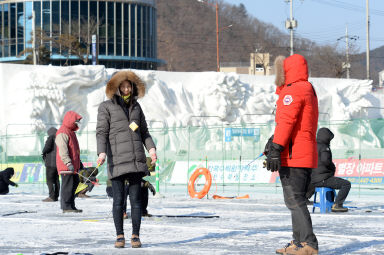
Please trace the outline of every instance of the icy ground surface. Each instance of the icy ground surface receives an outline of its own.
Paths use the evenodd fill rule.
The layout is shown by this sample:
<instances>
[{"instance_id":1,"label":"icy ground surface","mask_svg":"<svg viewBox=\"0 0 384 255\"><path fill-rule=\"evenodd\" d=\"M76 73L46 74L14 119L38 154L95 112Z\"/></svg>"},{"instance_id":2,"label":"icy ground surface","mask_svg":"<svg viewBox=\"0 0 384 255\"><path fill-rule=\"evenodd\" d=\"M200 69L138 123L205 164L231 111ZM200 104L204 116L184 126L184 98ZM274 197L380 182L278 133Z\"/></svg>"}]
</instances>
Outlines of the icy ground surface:
<instances>
[{"instance_id":1,"label":"icy ground surface","mask_svg":"<svg viewBox=\"0 0 384 255\"><path fill-rule=\"evenodd\" d=\"M105 195L105 186L101 185L95 188L90 194L91 198L76 198L76 206L84 210L83 214L63 214L59 208L59 203L45 203L40 201L46 197L46 186L21 184L19 188L11 187L11 194L0 197L0 254L38 254L60 252L98 254L154 254L158 255L173 254L275 254L275 250L291 240L291 220L289 211L284 205L281 187L262 186L254 187L232 187L219 188L212 187L209 199L193 200L188 197L184 187L167 186L162 198L150 197L148 211L157 215L216 215L220 218L143 218L140 237L144 247L140 249L131 249L128 241L125 249L114 249L115 233L111 212L112 202ZM320 254L384 254L384 198L382 189L360 189L354 185L345 205L353 207L347 214L320 214L318 208L312 216L313 226L319 242ZM215 192L219 195L251 195L249 200L216 200L210 199ZM129 218L125 223L125 233L128 240L131 230L131 222ZM3 216L9 213L28 211L29 212Z\"/></svg>"}]
</instances>

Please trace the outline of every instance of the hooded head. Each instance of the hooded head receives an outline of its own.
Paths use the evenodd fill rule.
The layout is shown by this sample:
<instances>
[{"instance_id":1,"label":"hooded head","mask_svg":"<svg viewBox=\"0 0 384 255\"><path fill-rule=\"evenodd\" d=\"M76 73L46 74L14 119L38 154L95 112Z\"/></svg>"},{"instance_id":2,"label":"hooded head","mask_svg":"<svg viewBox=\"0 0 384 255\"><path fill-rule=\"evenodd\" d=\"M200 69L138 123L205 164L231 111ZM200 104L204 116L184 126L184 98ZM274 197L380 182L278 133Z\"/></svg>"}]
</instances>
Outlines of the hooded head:
<instances>
[{"instance_id":1,"label":"hooded head","mask_svg":"<svg viewBox=\"0 0 384 255\"><path fill-rule=\"evenodd\" d=\"M316 137L317 143L325 144L327 144L329 145L331 140L334 138L334 134L327 128L320 128L317 133L317 139Z\"/></svg>"},{"instance_id":2,"label":"hooded head","mask_svg":"<svg viewBox=\"0 0 384 255\"><path fill-rule=\"evenodd\" d=\"M119 71L115 73L114 73L111 78L107 84L106 89L106 96L110 99L112 99L115 94L120 96L119 85L124 81L129 81L132 86L132 93L131 91L132 96L136 98L136 97L140 98L144 96L145 94L145 85L144 83L134 72L130 71Z\"/></svg>"},{"instance_id":3,"label":"hooded head","mask_svg":"<svg viewBox=\"0 0 384 255\"><path fill-rule=\"evenodd\" d=\"M49 128L47 132L48 136L55 136L55 135L57 131L57 129L53 127L50 128L50 130Z\"/></svg>"},{"instance_id":4,"label":"hooded head","mask_svg":"<svg viewBox=\"0 0 384 255\"><path fill-rule=\"evenodd\" d=\"M14 168L10 168L12 167L8 168L7 167L4 171L6 177L7 175L7 179L11 179L14 174Z\"/></svg>"},{"instance_id":5,"label":"hooded head","mask_svg":"<svg viewBox=\"0 0 384 255\"><path fill-rule=\"evenodd\" d=\"M275 60L274 64L276 77L275 83L278 87L300 81L308 81L308 70L307 63L306 59L302 56L298 54L293 55L286 58L283 56L278 56Z\"/></svg>"},{"instance_id":6,"label":"hooded head","mask_svg":"<svg viewBox=\"0 0 384 255\"><path fill-rule=\"evenodd\" d=\"M68 111L65 115L63 121L63 125L69 129L75 131L76 131L79 129L78 125L74 122L80 121L82 118L82 116L77 113L73 111Z\"/></svg>"}]
</instances>

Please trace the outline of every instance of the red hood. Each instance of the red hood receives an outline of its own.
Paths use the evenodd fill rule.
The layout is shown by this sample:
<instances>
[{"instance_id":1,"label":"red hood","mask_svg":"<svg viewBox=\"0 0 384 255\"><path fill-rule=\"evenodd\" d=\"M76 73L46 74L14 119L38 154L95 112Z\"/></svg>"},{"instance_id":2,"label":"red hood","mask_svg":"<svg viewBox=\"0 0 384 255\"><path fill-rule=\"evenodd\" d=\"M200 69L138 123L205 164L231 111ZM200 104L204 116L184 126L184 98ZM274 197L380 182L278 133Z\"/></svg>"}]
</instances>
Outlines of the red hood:
<instances>
[{"instance_id":1,"label":"red hood","mask_svg":"<svg viewBox=\"0 0 384 255\"><path fill-rule=\"evenodd\" d=\"M82 118L82 116L81 116L77 113L73 111L68 111L65 115L63 121L63 125L69 129L75 131L79 130L78 129L78 127L75 123L75 121L83 119Z\"/></svg>"},{"instance_id":2,"label":"red hood","mask_svg":"<svg viewBox=\"0 0 384 255\"><path fill-rule=\"evenodd\" d=\"M276 88L276 94L280 94L279 93L287 84L291 84L300 81L308 81L308 70L307 63L306 59L302 56L298 54L295 54L286 58L284 61L285 84L281 86Z\"/></svg>"},{"instance_id":3,"label":"red hood","mask_svg":"<svg viewBox=\"0 0 384 255\"><path fill-rule=\"evenodd\" d=\"M296 54L295 54L284 60L285 83L285 85L295 83L293 82L302 81L307 81L308 79L308 71L307 62L303 56Z\"/></svg>"}]
</instances>

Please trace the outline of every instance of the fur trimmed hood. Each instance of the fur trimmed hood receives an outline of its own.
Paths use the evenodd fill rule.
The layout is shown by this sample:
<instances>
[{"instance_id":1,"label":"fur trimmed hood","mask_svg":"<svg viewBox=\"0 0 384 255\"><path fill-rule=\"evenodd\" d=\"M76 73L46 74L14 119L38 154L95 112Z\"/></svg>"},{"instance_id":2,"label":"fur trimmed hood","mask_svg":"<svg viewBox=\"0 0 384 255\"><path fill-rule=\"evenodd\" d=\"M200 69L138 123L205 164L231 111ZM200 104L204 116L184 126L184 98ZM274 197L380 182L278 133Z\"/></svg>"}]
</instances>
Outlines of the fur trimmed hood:
<instances>
[{"instance_id":1,"label":"fur trimmed hood","mask_svg":"<svg viewBox=\"0 0 384 255\"><path fill-rule=\"evenodd\" d=\"M110 99L112 99L115 94L120 95L119 91L119 87L122 82L126 80L130 82L132 84L133 88L132 94L134 98L135 97L141 98L144 97L145 93L145 84L134 72L130 71L119 71L114 74L113 74L111 78L108 82L106 88L106 96Z\"/></svg>"},{"instance_id":2,"label":"fur trimmed hood","mask_svg":"<svg viewBox=\"0 0 384 255\"><path fill-rule=\"evenodd\" d=\"M298 54L293 55L286 58L283 56L278 56L275 60L274 64L276 77L275 79L275 83L278 87L300 81L308 81L308 68L306 59L302 56Z\"/></svg>"}]
</instances>

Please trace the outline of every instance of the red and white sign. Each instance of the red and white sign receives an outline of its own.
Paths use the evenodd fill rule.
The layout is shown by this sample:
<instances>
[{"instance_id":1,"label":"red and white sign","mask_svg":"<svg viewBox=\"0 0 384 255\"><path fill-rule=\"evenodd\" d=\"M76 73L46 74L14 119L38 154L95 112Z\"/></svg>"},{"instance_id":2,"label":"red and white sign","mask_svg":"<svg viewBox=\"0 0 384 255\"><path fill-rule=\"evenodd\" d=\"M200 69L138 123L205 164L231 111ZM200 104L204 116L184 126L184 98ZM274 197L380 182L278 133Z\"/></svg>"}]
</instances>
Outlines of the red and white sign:
<instances>
[{"instance_id":1,"label":"red and white sign","mask_svg":"<svg viewBox=\"0 0 384 255\"><path fill-rule=\"evenodd\" d=\"M384 159L363 159L359 161L358 159L334 159L333 161L336 166L336 171L335 176L342 177L384 177Z\"/></svg>"}]
</instances>

